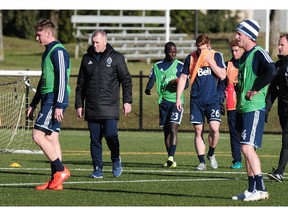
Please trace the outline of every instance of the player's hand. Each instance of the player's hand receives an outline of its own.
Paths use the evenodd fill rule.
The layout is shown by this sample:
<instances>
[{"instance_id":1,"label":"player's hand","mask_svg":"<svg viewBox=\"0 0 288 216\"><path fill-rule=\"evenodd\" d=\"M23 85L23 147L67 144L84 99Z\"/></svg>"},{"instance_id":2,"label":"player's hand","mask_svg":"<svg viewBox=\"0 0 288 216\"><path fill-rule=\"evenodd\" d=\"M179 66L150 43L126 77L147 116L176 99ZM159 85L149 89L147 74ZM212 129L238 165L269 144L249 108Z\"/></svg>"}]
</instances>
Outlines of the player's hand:
<instances>
[{"instance_id":1,"label":"player's hand","mask_svg":"<svg viewBox=\"0 0 288 216\"><path fill-rule=\"evenodd\" d=\"M29 107L27 110L26 116L27 116L29 120L34 120L35 116L34 118L34 112L35 108L33 107Z\"/></svg>"},{"instance_id":2,"label":"player's hand","mask_svg":"<svg viewBox=\"0 0 288 216\"><path fill-rule=\"evenodd\" d=\"M183 108L182 104L180 100L176 100L176 104L175 105L178 110L181 111Z\"/></svg>"},{"instance_id":3,"label":"player's hand","mask_svg":"<svg viewBox=\"0 0 288 216\"><path fill-rule=\"evenodd\" d=\"M245 99L248 100L250 100L251 101L253 96L259 92L254 90L252 91L247 91L246 96L245 94Z\"/></svg>"},{"instance_id":4,"label":"player's hand","mask_svg":"<svg viewBox=\"0 0 288 216\"><path fill-rule=\"evenodd\" d=\"M63 113L63 109L59 108L55 108L54 117L58 122L62 122L64 118Z\"/></svg>"},{"instance_id":5,"label":"player's hand","mask_svg":"<svg viewBox=\"0 0 288 216\"><path fill-rule=\"evenodd\" d=\"M177 85L178 84L179 78L177 78L172 80L169 82L169 83L173 85Z\"/></svg>"},{"instance_id":6,"label":"player's hand","mask_svg":"<svg viewBox=\"0 0 288 216\"><path fill-rule=\"evenodd\" d=\"M145 89L145 94L147 95L151 95L150 89Z\"/></svg>"}]
</instances>

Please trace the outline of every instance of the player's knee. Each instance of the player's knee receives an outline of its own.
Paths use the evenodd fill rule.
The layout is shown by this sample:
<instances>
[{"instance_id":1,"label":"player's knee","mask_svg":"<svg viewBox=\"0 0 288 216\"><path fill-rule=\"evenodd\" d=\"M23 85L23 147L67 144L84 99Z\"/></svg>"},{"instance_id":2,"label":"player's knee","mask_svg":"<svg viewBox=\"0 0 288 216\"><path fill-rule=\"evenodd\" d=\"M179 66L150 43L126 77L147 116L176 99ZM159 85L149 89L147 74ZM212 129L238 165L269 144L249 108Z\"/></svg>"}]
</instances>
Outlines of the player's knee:
<instances>
[{"instance_id":1,"label":"player's knee","mask_svg":"<svg viewBox=\"0 0 288 216\"><path fill-rule=\"evenodd\" d=\"M33 134L32 139L39 147L41 147L41 138L39 136L34 135Z\"/></svg>"}]
</instances>

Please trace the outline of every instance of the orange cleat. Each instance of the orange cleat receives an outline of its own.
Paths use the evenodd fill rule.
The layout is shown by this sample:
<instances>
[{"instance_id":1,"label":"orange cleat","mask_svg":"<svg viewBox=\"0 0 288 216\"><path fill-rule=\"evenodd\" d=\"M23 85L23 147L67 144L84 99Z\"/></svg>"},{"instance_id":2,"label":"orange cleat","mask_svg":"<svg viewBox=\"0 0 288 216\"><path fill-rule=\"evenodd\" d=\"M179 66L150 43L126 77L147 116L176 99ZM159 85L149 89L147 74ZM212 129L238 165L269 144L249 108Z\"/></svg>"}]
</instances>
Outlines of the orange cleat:
<instances>
[{"instance_id":1,"label":"orange cleat","mask_svg":"<svg viewBox=\"0 0 288 216\"><path fill-rule=\"evenodd\" d=\"M63 189L63 184L62 183L60 184L54 188L51 189L53 190L63 190L64 188Z\"/></svg>"},{"instance_id":2,"label":"orange cleat","mask_svg":"<svg viewBox=\"0 0 288 216\"><path fill-rule=\"evenodd\" d=\"M48 189L57 190L63 190L63 185L61 184L54 188L50 188L49 186L52 180L49 180L49 181L42 185L36 186L36 190L44 190Z\"/></svg>"},{"instance_id":3,"label":"orange cleat","mask_svg":"<svg viewBox=\"0 0 288 216\"><path fill-rule=\"evenodd\" d=\"M70 177L70 171L65 167L64 166L64 170L60 172L56 172L53 177L53 181L52 179L50 183L48 186L49 189L53 189L58 187L59 186L66 180Z\"/></svg>"}]
</instances>

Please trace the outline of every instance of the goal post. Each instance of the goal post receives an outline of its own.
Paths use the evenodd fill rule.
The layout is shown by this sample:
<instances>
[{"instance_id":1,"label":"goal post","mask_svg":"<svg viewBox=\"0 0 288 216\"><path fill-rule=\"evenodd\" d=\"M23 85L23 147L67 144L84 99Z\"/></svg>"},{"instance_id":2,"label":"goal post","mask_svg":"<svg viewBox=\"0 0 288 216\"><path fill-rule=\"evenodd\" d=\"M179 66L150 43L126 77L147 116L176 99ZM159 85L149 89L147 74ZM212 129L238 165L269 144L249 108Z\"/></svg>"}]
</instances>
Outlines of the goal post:
<instances>
[{"instance_id":1,"label":"goal post","mask_svg":"<svg viewBox=\"0 0 288 216\"><path fill-rule=\"evenodd\" d=\"M37 86L41 73L41 71L31 71L27 70L23 71L11 70L0 70L0 153L42 153L38 146L32 141L32 130L34 125L34 121L30 120L26 117L26 111L36 91L35 87Z\"/></svg>"}]
</instances>

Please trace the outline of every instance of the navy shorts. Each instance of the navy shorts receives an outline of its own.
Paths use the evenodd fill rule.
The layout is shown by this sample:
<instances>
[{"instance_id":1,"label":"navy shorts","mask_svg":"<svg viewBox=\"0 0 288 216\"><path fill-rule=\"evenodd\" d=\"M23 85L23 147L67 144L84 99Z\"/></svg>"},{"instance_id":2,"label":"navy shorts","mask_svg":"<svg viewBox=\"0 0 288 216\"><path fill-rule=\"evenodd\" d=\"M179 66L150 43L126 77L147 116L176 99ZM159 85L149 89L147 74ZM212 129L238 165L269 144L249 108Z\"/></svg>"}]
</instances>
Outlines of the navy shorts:
<instances>
[{"instance_id":1,"label":"navy shorts","mask_svg":"<svg viewBox=\"0 0 288 216\"><path fill-rule=\"evenodd\" d=\"M217 121L221 122L221 118L219 101L206 102L197 100L190 99L190 123L193 124L204 124L205 122L205 117L206 117L208 122L213 121Z\"/></svg>"},{"instance_id":2,"label":"navy shorts","mask_svg":"<svg viewBox=\"0 0 288 216\"><path fill-rule=\"evenodd\" d=\"M55 106L54 99L54 94L52 93L48 93L43 96L41 100L41 108L35 122L34 128L38 130L40 130L46 133L57 132L59 132L60 131L61 123L54 119L54 110L55 112L54 104ZM67 107L63 108L63 114L64 112Z\"/></svg>"},{"instance_id":3,"label":"navy shorts","mask_svg":"<svg viewBox=\"0 0 288 216\"><path fill-rule=\"evenodd\" d=\"M179 125L180 125L182 120L184 109L183 105L182 104L183 109L180 111L179 111L174 103L164 100L163 99L160 105L159 103L159 126L162 127L163 127L169 123L176 123Z\"/></svg>"},{"instance_id":4,"label":"navy shorts","mask_svg":"<svg viewBox=\"0 0 288 216\"><path fill-rule=\"evenodd\" d=\"M237 113L236 116L236 128L238 132L239 130L240 136L240 143L243 144L248 144L260 149L262 145L262 139L264 131L265 117L265 110L258 110L256 111L244 113Z\"/></svg>"}]
</instances>

